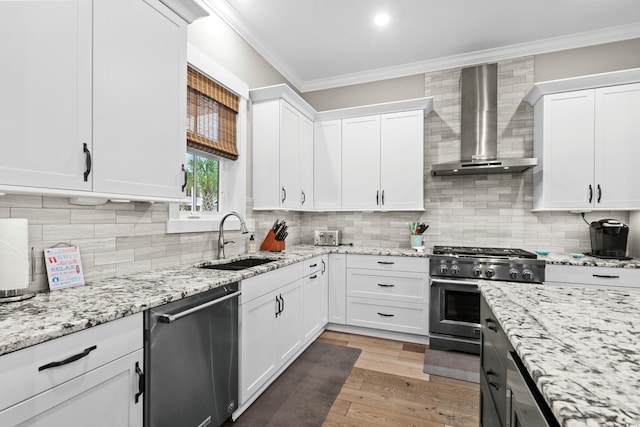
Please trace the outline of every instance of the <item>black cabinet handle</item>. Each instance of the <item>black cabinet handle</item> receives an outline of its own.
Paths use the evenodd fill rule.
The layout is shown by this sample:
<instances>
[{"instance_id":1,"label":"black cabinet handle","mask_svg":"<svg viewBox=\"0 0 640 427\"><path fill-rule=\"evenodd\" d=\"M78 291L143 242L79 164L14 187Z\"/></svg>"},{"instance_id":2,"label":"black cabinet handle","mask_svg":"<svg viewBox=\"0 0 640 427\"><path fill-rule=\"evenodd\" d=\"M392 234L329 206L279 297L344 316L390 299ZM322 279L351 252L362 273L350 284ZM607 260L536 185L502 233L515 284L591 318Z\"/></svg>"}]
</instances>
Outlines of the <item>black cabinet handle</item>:
<instances>
[{"instance_id":1,"label":"black cabinet handle","mask_svg":"<svg viewBox=\"0 0 640 427\"><path fill-rule=\"evenodd\" d=\"M308 267L313 268L317 266L317 263L315 263L311 265Z\"/></svg>"},{"instance_id":2,"label":"black cabinet handle","mask_svg":"<svg viewBox=\"0 0 640 427\"><path fill-rule=\"evenodd\" d=\"M498 383L494 381L488 381L488 384L498 390L500 389L500 387ZM487 376L491 376L498 377L497 373L496 372L489 369L490 370L486 371Z\"/></svg>"},{"instance_id":3,"label":"black cabinet handle","mask_svg":"<svg viewBox=\"0 0 640 427\"><path fill-rule=\"evenodd\" d=\"M301 191L302 199L301 203L303 206L306 200L306 196L304 192L305 191Z\"/></svg>"},{"instance_id":4,"label":"black cabinet handle","mask_svg":"<svg viewBox=\"0 0 640 427\"><path fill-rule=\"evenodd\" d=\"M382 190L381 197L381 205L384 205L384 190Z\"/></svg>"},{"instance_id":5,"label":"black cabinet handle","mask_svg":"<svg viewBox=\"0 0 640 427\"><path fill-rule=\"evenodd\" d=\"M383 265L392 265L395 263L391 261L379 261L376 263Z\"/></svg>"},{"instance_id":6,"label":"black cabinet handle","mask_svg":"<svg viewBox=\"0 0 640 427\"><path fill-rule=\"evenodd\" d=\"M283 204L286 199L286 191L285 187L282 187L282 202Z\"/></svg>"},{"instance_id":7,"label":"black cabinet handle","mask_svg":"<svg viewBox=\"0 0 640 427\"><path fill-rule=\"evenodd\" d=\"M140 396L144 393L145 389L145 378L144 374L139 365L139 362L136 362L135 367L136 374L138 375L138 391L135 395L134 402L137 404L139 401Z\"/></svg>"},{"instance_id":8,"label":"black cabinet handle","mask_svg":"<svg viewBox=\"0 0 640 427\"><path fill-rule=\"evenodd\" d=\"M487 328L495 332L497 332L497 328L495 325L494 321L490 318L486 318L485 321L486 325L487 323Z\"/></svg>"},{"instance_id":9,"label":"black cabinet handle","mask_svg":"<svg viewBox=\"0 0 640 427\"><path fill-rule=\"evenodd\" d=\"M322 264L322 271L323 275L326 269L326 264L324 260L321 260Z\"/></svg>"},{"instance_id":10,"label":"black cabinet handle","mask_svg":"<svg viewBox=\"0 0 640 427\"><path fill-rule=\"evenodd\" d=\"M285 302L281 294L280 295L280 299L282 304L281 307L281 314L284 310L285 306Z\"/></svg>"},{"instance_id":11,"label":"black cabinet handle","mask_svg":"<svg viewBox=\"0 0 640 427\"><path fill-rule=\"evenodd\" d=\"M42 371L50 368L62 366L71 363L88 356L90 352L97 349L96 345L87 348L79 353L69 357L61 361L57 361L48 363L39 367L37 371Z\"/></svg>"},{"instance_id":12,"label":"black cabinet handle","mask_svg":"<svg viewBox=\"0 0 640 427\"><path fill-rule=\"evenodd\" d=\"M84 181L86 182L88 181L88 177L91 171L92 167L92 159L90 151L86 143L83 143L83 151L85 155L85 162Z\"/></svg>"},{"instance_id":13,"label":"black cabinet handle","mask_svg":"<svg viewBox=\"0 0 640 427\"><path fill-rule=\"evenodd\" d=\"M376 205L379 205L379 189L376 193Z\"/></svg>"},{"instance_id":14,"label":"black cabinet handle","mask_svg":"<svg viewBox=\"0 0 640 427\"><path fill-rule=\"evenodd\" d=\"M594 274L591 276L599 278L612 279L617 279L621 277L617 275L606 275Z\"/></svg>"},{"instance_id":15,"label":"black cabinet handle","mask_svg":"<svg viewBox=\"0 0 640 427\"><path fill-rule=\"evenodd\" d=\"M394 317L394 314L390 314L382 313L378 312L377 314L380 316L385 317Z\"/></svg>"},{"instance_id":16,"label":"black cabinet handle","mask_svg":"<svg viewBox=\"0 0 640 427\"><path fill-rule=\"evenodd\" d=\"M318 277L317 274L316 275L310 276L309 279L316 279Z\"/></svg>"},{"instance_id":17,"label":"black cabinet handle","mask_svg":"<svg viewBox=\"0 0 640 427\"><path fill-rule=\"evenodd\" d=\"M184 192L188 182L188 174L186 169L185 168L184 164L182 164L182 171L184 175L184 182L181 188L181 191Z\"/></svg>"},{"instance_id":18,"label":"black cabinet handle","mask_svg":"<svg viewBox=\"0 0 640 427\"><path fill-rule=\"evenodd\" d=\"M589 201L587 202L592 203L593 199L593 188L591 184L589 186Z\"/></svg>"},{"instance_id":19,"label":"black cabinet handle","mask_svg":"<svg viewBox=\"0 0 640 427\"><path fill-rule=\"evenodd\" d=\"M395 285L391 284L384 284L379 283L377 284L379 287L392 288L390 287L395 287Z\"/></svg>"},{"instance_id":20,"label":"black cabinet handle","mask_svg":"<svg viewBox=\"0 0 640 427\"><path fill-rule=\"evenodd\" d=\"M277 295L275 298L276 304L276 308L275 317L277 318L280 314L281 311L280 306L280 301Z\"/></svg>"},{"instance_id":21,"label":"black cabinet handle","mask_svg":"<svg viewBox=\"0 0 640 427\"><path fill-rule=\"evenodd\" d=\"M599 203L601 202L602 194L602 190L600 185L598 183L597 187L598 193L597 202Z\"/></svg>"}]
</instances>

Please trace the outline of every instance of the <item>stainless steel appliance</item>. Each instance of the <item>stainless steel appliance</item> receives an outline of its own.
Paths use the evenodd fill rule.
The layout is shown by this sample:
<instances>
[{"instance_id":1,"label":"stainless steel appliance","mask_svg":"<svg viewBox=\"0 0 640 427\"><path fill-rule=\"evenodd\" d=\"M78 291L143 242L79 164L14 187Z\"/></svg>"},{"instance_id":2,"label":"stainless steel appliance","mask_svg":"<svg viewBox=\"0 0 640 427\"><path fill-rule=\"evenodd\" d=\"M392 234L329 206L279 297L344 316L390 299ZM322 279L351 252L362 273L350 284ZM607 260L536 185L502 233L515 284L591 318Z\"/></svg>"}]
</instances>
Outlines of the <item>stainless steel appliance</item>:
<instances>
[{"instance_id":1,"label":"stainless steel appliance","mask_svg":"<svg viewBox=\"0 0 640 427\"><path fill-rule=\"evenodd\" d=\"M339 246L341 243L341 232L338 230L315 230L314 235L314 245L319 246Z\"/></svg>"},{"instance_id":2,"label":"stainless steel appliance","mask_svg":"<svg viewBox=\"0 0 640 427\"><path fill-rule=\"evenodd\" d=\"M618 259L631 259L626 257L627 243L629 231L629 227L625 224L613 219L600 219L602 220L590 222L591 255L595 257Z\"/></svg>"},{"instance_id":3,"label":"stainless steel appliance","mask_svg":"<svg viewBox=\"0 0 640 427\"><path fill-rule=\"evenodd\" d=\"M498 85L498 65L494 63L481 65L462 69L460 78L461 96L461 131L460 135L461 161L432 165L431 176L474 174L520 173L538 164L537 158L499 158L497 149Z\"/></svg>"},{"instance_id":4,"label":"stainless steel appliance","mask_svg":"<svg viewBox=\"0 0 640 427\"><path fill-rule=\"evenodd\" d=\"M544 272L545 262L537 259L537 255L520 249L435 246L430 259L430 303L429 326L430 348L440 350L449 350L480 354L480 295L478 287L478 279L501 281L509 281L531 283L540 283L544 281Z\"/></svg>"},{"instance_id":5,"label":"stainless steel appliance","mask_svg":"<svg viewBox=\"0 0 640 427\"><path fill-rule=\"evenodd\" d=\"M144 425L148 427L160 427L191 426L195 427L220 426L238 406L238 295L238 282L145 311L145 380Z\"/></svg>"}]
</instances>

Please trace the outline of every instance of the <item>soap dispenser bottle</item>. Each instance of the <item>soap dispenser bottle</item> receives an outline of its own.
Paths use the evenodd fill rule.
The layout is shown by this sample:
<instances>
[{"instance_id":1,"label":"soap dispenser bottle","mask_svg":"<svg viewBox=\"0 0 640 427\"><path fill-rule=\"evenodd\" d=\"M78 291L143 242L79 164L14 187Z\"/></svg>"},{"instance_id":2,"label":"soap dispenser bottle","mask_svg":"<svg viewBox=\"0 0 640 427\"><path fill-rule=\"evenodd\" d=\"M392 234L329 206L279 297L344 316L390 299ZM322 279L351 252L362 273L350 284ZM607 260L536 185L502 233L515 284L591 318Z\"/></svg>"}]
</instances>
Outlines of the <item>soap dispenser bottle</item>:
<instances>
[{"instance_id":1,"label":"soap dispenser bottle","mask_svg":"<svg viewBox=\"0 0 640 427\"><path fill-rule=\"evenodd\" d=\"M256 245L254 237L254 235L251 235L249 239L248 253L255 253L256 251Z\"/></svg>"}]
</instances>

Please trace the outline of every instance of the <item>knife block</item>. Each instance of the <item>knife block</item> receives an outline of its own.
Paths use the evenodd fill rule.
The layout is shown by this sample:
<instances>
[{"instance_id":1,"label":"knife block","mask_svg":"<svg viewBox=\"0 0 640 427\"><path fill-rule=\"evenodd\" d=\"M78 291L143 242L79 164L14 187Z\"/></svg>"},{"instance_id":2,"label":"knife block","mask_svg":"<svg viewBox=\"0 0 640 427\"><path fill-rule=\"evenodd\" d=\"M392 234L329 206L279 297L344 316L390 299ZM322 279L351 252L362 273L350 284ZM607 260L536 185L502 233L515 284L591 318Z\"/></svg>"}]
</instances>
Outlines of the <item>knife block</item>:
<instances>
[{"instance_id":1,"label":"knife block","mask_svg":"<svg viewBox=\"0 0 640 427\"><path fill-rule=\"evenodd\" d=\"M264 251L277 251L275 252L281 251L285 249L285 241L279 241L275 240L275 234L273 230L269 230L269 231L261 245L260 249Z\"/></svg>"}]
</instances>

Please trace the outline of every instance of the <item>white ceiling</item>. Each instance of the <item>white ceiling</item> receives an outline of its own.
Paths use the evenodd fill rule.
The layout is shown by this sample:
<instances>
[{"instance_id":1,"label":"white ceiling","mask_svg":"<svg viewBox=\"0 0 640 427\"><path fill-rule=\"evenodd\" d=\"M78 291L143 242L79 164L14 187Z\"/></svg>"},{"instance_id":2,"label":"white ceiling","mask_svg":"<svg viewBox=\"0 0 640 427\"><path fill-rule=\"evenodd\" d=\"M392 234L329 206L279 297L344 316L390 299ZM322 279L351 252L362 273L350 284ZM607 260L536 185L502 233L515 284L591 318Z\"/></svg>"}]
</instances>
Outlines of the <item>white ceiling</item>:
<instances>
[{"instance_id":1,"label":"white ceiling","mask_svg":"<svg viewBox=\"0 0 640 427\"><path fill-rule=\"evenodd\" d=\"M640 37L640 0L342 0L202 0L224 19L300 91L316 90L498 60L505 58L553 51ZM373 16L380 11L388 13L392 19L386 27L380 28L373 24Z\"/></svg>"}]
</instances>

